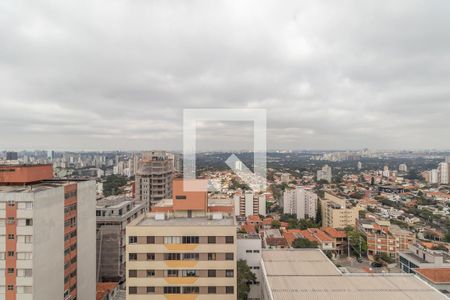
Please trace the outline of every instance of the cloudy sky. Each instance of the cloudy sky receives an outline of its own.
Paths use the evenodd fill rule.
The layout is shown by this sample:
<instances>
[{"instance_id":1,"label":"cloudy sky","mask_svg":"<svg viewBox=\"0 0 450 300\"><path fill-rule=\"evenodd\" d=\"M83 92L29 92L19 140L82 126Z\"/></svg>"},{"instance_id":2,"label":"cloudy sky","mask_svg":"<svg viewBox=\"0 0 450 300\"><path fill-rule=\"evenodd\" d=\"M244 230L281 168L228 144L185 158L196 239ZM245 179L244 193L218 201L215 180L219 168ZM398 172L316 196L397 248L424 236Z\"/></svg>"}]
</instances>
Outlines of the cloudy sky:
<instances>
[{"instance_id":1,"label":"cloudy sky","mask_svg":"<svg viewBox=\"0 0 450 300\"><path fill-rule=\"evenodd\" d=\"M184 108L263 108L267 110L267 136L269 149L429 148L450 149L450 1L433 1L427 0L343 1L171 1L127 0L27 1L0 1L0 149L110 150L115 149L182 149L182 116ZM252 144L251 123L218 122L201 123L199 144L202 149L245 149Z\"/></svg>"}]
</instances>

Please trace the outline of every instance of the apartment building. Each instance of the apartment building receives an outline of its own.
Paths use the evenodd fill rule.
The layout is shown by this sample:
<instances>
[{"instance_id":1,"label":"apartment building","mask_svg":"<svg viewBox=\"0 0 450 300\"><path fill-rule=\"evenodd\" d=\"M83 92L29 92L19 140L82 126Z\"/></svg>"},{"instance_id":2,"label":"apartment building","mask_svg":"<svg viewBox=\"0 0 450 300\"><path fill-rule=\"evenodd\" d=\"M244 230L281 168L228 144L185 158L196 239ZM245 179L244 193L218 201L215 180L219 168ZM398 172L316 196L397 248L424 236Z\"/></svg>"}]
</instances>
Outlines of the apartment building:
<instances>
[{"instance_id":1,"label":"apartment building","mask_svg":"<svg viewBox=\"0 0 450 300\"><path fill-rule=\"evenodd\" d=\"M266 200L264 194L256 194L250 191L246 191L243 195L241 194L235 194L233 198L234 200L235 216L243 216L247 217L253 215L259 215L266 216Z\"/></svg>"},{"instance_id":2,"label":"apartment building","mask_svg":"<svg viewBox=\"0 0 450 300\"><path fill-rule=\"evenodd\" d=\"M399 252L407 250L411 244L415 243L416 239L414 233L403 229L396 225L392 225L389 221L364 219L362 220L358 220L358 229L366 235L367 239L367 254L370 255L384 254L395 259L399 257Z\"/></svg>"},{"instance_id":3,"label":"apartment building","mask_svg":"<svg viewBox=\"0 0 450 300\"><path fill-rule=\"evenodd\" d=\"M409 245L409 248L402 251L399 254L400 260L399 258L400 266L402 272L409 273L415 273L417 269L431 269L446 268L450 268L450 255L444 251L434 250L426 247L426 243L419 242Z\"/></svg>"},{"instance_id":4,"label":"apartment building","mask_svg":"<svg viewBox=\"0 0 450 300\"><path fill-rule=\"evenodd\" d=\"M329 183L333 182L332 181L332 169L330 166L326 165L322 167L322 169L317 171L317 181L325 180L326 181Z\"/></svg>"},{"instance_id":5,"label":"apartment building","mask_svg":"<svg viewBox=\"0 0 450 300\"><path fill-rule=\"evenodd\" d=\"M237 239L237 256L238 260L244 260L255 275L256 281L250 283L250 290L248 296L248 300L253 300L260 299L261 295L261 288L260 284L261 280L261 260L262 242L259 234L238 234Z\"/></svg>"},{"instance_id":6,"label":"apartment building","mask_svg":"<svg viewBox=\"0 0 450 300\"><path fill-rule=\"evenodd\" d=\"M138 201L123 195L111 196L97 201L96 207L97 239L97 282L123 282L125 279L125 249L126 241L125 237L126 233L126 225L133 220L147 212L147 207L146 203Z\"/></svg>"},{"instance_id":7,"label":"apartment building","mask_svg":"<svg viewBox=\"0 0 450 300\"><path fill-rule=\"evenodd\" d=\"M325 227L340 228L344 228L348 226L355 226L356 221L359 217L359 207L353 207L344 199L335 196L329 193L325 193L324 199L321 199L321 204L322 226Z\"/></svg>"},{"instance_id":8,"label":"apartment building","mask_svg":"<svg viewBox=\"0 0 450 300\"><path fill-rule=\"evenodd\" d=\"M133 221L126 228L127 244L127 278L126 283L128 300L148 299L149 295L153 299L237 299L236 282L236 226L233 217L226 213L217 212L208 212L207 192L183 191L183 181L178 179L173 182L173 196L171 202L165 201L152 207L152 212ZM207 180L191 180L192 185L200 185L206 190Z\"/></svg>"},{"instance_id":9,"label":"apartment building","mask_svg":"<svg viewBox=\"0 0 450 300\"><path fill-rule=\"evenodd\" d=\"M94 181L54 180L52 165L18 165L16 166L0 166L0 299L13 300L43 300L56 299L75 300L94 299L96 291L95 274L92 269L95 264L95 205L96 189Z\"/></svg>"},{"instance_id":10,"label":"apartment building","mask_svg":"<svg viewBox=\"0 0 450 300\"><path fill-rule=\"evenodd\" d=\"M138 201L146 202L149 207L164 199L172 197L173 164L173 161L169 157L167 153L163 151L154 151L152 152L144 153L142 158L138 165L138 169L135 176L135 199Z\"/></svg>"},{"instance_id":11,"label":"apartment building","mask_svg":"<svg viewBox=\"0 0 450 300\"><path fill-rule=\"evenodd\" d=\"M286 190L283 195L283 212L286 214L296 214L297 218L300 219L311 218L316 219L317 209L318 195L302 187L297 187L294 189Z\"/></svg>"}]
</instances>

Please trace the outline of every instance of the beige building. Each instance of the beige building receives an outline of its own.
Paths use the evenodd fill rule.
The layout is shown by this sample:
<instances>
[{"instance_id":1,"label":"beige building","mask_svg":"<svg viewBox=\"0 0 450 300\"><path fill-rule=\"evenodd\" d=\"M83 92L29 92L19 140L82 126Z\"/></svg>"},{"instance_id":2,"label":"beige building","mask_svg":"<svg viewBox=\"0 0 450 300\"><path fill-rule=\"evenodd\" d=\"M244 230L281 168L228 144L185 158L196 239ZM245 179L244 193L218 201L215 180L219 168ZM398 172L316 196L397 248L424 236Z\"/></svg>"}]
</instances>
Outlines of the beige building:
<instances>
[{"instance_id":1,"label":"beige building","mask_svg":"<svg viewBox=\"0 0 450 300\"><path fill-rule=\"evenodd\" d=\"M216 212L206 212L207 202L206 192L182 192L182 181L174 181L174 194L171 208L164 207L163 211L154 211L131 222L126 228L127 244L126 248L127 254L126 268L127 272L127 300L156 299L237 299L236 280L236 226L233 218L224 213Z\"/></svg>"},{"instance_id":2,"label":"beige building","mask_svg":"<svg viewBox=\"0 0 450 300\"><path fill-rule=\"evenodd\" d=\"M359 212L360 208L349 205L345 199L340 198L328 193L325 193L325 198L321 200L321 204L322 226L325 227L340 228L344 228L348 226L355 226L356 221L359 217Z\"/></svg>"}]
</instances>

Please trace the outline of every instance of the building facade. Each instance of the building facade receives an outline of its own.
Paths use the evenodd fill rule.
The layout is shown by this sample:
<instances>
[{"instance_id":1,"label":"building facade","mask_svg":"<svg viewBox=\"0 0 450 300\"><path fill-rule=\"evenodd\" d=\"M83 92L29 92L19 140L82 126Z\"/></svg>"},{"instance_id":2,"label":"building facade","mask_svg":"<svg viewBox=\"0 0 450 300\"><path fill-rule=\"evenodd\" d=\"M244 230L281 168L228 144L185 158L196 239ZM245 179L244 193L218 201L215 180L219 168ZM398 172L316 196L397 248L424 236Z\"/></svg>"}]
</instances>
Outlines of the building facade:
<instances>
[{"instance_id":1,"label":"building facade","mask_svg":"<svg viewBox=\"0 0 450 300\"><path fill-rule=\"evenodd\" d=\"M233 198L234 202L235 214L237 216L243 216L247 217L253 215L259 215L266 216L266 200L264 194L256 194L247 190L243 195L239 194L235 194Z\"/></svg>"},{"instance_id":2,"label":"building facade","mask_svg":"<svg viewBox=\"0 0 450 300\"><path fill-rule=\"evenodd\" d=\"M160 151L157 151L144 154L142 160L139 162L138 169L135 176L135 199L138 201L146 202L149 207L155 204L163 199L172 197L173 164L173 162L165 152Z\"/></svg>"},{"instance_id":3,"label":"building facade","mask_svg":"<svg viewBox=\"0 0 450 300\"><path fill-rule=\"evenodd\" d=\"M125 247L126 243L125 234L126 225L133 220L146 213L147 207L144 202L137 202L130 198L125 196L111 196L97 201L96 208L96 217L97 229L96 233L97 239L97 282L123 282L125 279Z\"/></svg>"},{"instance_id":4,"label":"building facade","mask_svg":"<svg viewBox=\"0 0 450 300\"><path fill-rule=\"evenodd\" d=\"M349 226L355 226L356 221L359 217L359 212L360 208L349 205L346 200L335 196L325 192L325 198L321 200L321 204L322 224L323 227L342 228Z\"/></svg>"},{"instance_id":5,"label":"building facade","mask_svg":"<svg viewBox=\"0 0 450 300\"><path fill-rule=\"evenodd\" d=\"M211 213L207 211L207 192L201 192L183 191L183 180L175 180L172 203L168 203L152 212L133 221L127 227L126 233L127 239L127 281L127 300L154 299L237 299L236 280L236 226L233 217L219 212ZM207 182L203 181L202 185L206 188Z\"/></svg>"},{"instance_id":6,"label":"building facade","mask_svg":"<svg viewBox=\"0 0 450 300\"><path fill-rule=\"evenodd\" d=\"M255 275L256 281L250 283L250 291L248 295L248 300L253 300L260 299L261 295L261 260L262 242L259 234L238 234L237 239L237 256L238 260L244 260Z\"/></svg>"},{"instance_id":7,"label":"building facade","mask_svg":"<svg viewBox=\"0 0 450 300\"><path fill-rule=\"evenodd\" d=\"M332 170L330 166L326 165L322 167L322 169L317 171L317 181L324 180L331 184L332 180Z\"/></svg>"},{"instance_id":8,"label":"building facade","mask_svg":"<svg viewBox=\"0 0 450 300\"><path fill-rule=\"evenodd\" d=\"M46 300L50 299L81 300L95 299L95 274L92 269L95 264L95 203L96 189L94 181L72 181L52 179L52 165L12 166L0 166L1 173L0 180L0 270L0 299L13 300Z\"/></svg>"},{"instance_id":9,"label":"building facade","mask_svg":"<svg viewBox=\"0 0 450 300\"><path fill-rule=\"evenodd\" d=\"M297 218L300 219L310 218L314 219L316 218L318 197L316 194L301 187L297 187L291 190L286 190L283 195L283 212L286 214L296 214Z\"/></svg>"}]
</instances>

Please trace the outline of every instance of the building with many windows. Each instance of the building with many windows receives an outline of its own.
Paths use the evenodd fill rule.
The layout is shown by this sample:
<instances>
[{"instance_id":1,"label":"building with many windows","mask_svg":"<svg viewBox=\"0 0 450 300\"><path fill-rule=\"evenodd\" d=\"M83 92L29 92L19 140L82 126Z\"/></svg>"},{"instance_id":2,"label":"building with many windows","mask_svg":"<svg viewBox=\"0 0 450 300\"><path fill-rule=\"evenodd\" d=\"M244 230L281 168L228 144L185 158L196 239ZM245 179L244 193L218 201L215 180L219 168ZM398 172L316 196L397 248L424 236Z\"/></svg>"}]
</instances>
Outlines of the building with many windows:
<instances>
[{"instance_id":1,"label":"building with many windows","mask_svg":"<svg viewBox=\"0 0 450 300\"><path fill-rule=\"evenodd\" d=\"M297 218L301 219L309 218L316 219L317 209L318 195L302 187L297 187L295 189L287 190L283 193L283 212L286 214L296 214Z\"/></svg>"},{"instance_id":2,"label":"building with many windows","mask_svg":"<svg viewBox=\"0 0 450 300\"><path fill-rule=\"evenodd\" d=\"M255 275L256 281L250 283L250 290L248 296L248 300L253 300L260 299L261 295L261 260L262 242L259 234L238 234L237 239L237 256L238 260L244 260Z\"/></svg>"},{"instance_id":3,"label":"building with many windows","mask_svg":"<svg viewBox=\"0 0 450 300\"><path fill-rule=\"evenodd\" d=\"M161 207L155 206L152 212L133 221L127 227L127 261L126 265L127 273L127 300L146 299L150 296L155 299L237 299L236 282L236 226L233 217L225 213L208 211L207 194L206 189L207 181L201 180L192 181L192 185L199 185L204 191L195 192L183 190L183 180L174 180L173 188L174 192L171 203L161 203Z\"/></svg>"},{"instance_id":4,"label":"building with many windows","mask_svg":"<svg viewBox=\"0 0 450 300\"><path fill-rule=\"evenodd\" d=\"M342 228L349 226L355 226L356 221L359 217L359 212L360 208L356 207L352 207L345 199L340 198L328 193L325 193L325 198L321 200L321 204L322 224L323 227Z\"/></svg>"},{"instance_id":5,"label":"building with many windows","mask_svg":"<svg viewBox=\"0 0 450 300\"><path fill-rule=\"evenodd\" d=\"M38 300L61 299L70 300L81 299L94 299L96 291L95 273L93 268L95 264L95 203L96 189L94 181L54 180L52 165L9 165L0 167L0 299L13 300Z\"/></svg>"}]
</instances>

